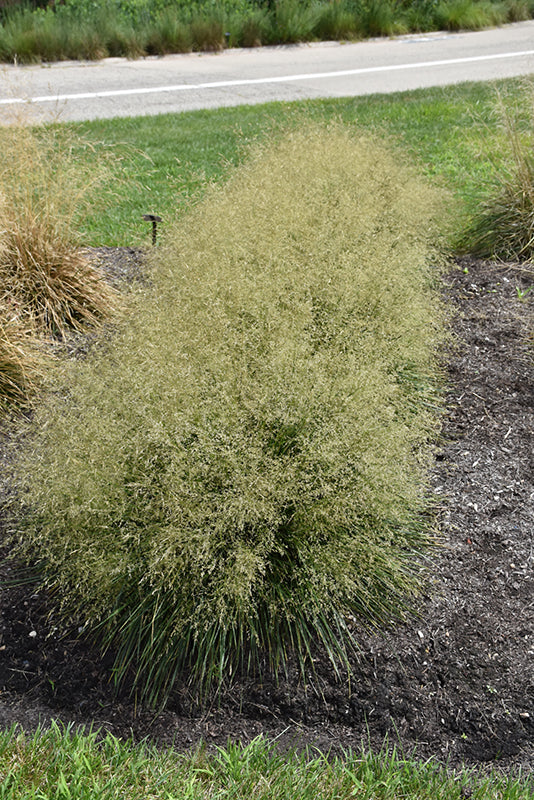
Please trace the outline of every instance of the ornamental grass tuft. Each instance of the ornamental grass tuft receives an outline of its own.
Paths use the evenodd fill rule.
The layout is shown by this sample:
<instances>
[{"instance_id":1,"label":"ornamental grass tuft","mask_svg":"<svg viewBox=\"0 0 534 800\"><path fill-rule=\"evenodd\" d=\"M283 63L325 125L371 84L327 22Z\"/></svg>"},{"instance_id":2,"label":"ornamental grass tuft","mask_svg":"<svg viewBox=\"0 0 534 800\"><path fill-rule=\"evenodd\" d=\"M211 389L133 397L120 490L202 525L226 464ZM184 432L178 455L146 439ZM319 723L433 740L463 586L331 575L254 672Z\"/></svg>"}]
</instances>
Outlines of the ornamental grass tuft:
<instances>
[{"instance_id":1,"label":"ornamental grass tuft","mask_svg":"<svg viewBox=\"0 0 534 800\"><path fill-rule=\"evenodd\" d=\"M25 405L35 390L42 376L44 361L43 357L39 352L31 333L21 322L18 318L16 312L0 303L0 413L7 412L15 406L19 407Z\"/></svg>"},{"instance_id":2,"label":"ornamental grass tuft","mask_svg":"<svg viewBox=\"0 0 534 800\"><path fill-rule=\"evenodd\" d=\"M490 166L488 179L479 189L476 209L459 240L458 249L483 256L516 261L532 261L534 257L534 84L528 80L517 98L511 99L497 92L494 124L488 126L482 155L486 157Z\"/></svg>"},{"instance_id":3,"label":"ornamental grass tuft","mask_svg":"<svg viewBox=\"0 0 534 800\"><path fill-rule=\"evenodd\" d=\"M109 314L116 306L115 294L98 271L92 268L78 246L76 231L100 178L99 171L81 167L76 158L76 149L85 145L57 128L50 128L40 131L21 124L0 129L0 145L3 155L0 168L0 301L5 306L15 309L23 324L30 324L36 333L51 333L62 337L69 328L79 329L88 323L96 323Z\"/></svg>"},{"instance_id":4,"label":"ornamental grass tuft","mask_svg":"<svg viewBox=\"0 0 534 800\"><path fill-rule=\"evenodd\" d=\"M178 677L201 689L231 680L238 670L254 673L263 663L276 670L295 655L305 675L316 647L324 648L337 668L347 665L359 625L381 625L401 616L420 582L418 554L431 541L425 522L426 476L439 418L439 371L435 354L443 337L442 312L435 288L435 220L440 204L438 196L381 144L349 134L338 124L290 130L267 146L258 146L222 187L213 187L175 226L156 254L150 288L133 298L134 309L111 344L66 370L62 390L41 406L17 470L21 491L13 512L21 550L42 568L66 615L76 614L115 655L115 675L151 703L163 701Z\"/></svg>"},{"instance_id":5,"label":"ornamental grass tuft","mask_svg":"<svg viewBox=\"0 0 534 800\"><path fill-rule=\"evenodd\" d=\"M95 188L106 169L104 157L100 170L83 167L76 157L77 150L85 145L67 132L55 128L33 129L20 122L0 129L0 146L2 153L0 164L0 411L6 411L27 402L46 371L47 359L36 345L37 340L51 337L64 338L69 330L82 328L99 322L117 308L117 296L99 272L92 267L79 248L76 233Z\"/></svg>"}]
</instances>

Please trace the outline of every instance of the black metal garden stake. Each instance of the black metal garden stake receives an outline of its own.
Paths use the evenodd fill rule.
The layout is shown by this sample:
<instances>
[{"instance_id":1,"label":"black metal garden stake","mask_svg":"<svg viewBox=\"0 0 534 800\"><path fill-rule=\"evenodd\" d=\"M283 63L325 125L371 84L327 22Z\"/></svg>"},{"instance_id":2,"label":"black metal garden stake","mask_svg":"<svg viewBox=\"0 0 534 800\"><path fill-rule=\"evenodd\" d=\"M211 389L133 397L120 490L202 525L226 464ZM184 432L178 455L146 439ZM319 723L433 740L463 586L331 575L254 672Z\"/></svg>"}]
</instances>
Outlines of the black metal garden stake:
<instances>
[{"instance_id":1,"label":"black metal garden stake","mask_svg":"<svg viewBox=\"0 0 534 800\"><path fill-rule=\"evenodd\" d=\"M143 214L143 220L152 222L152 245L155 246L157 237L157 223L162 221L162 217L152 214Z\"/></svg>"}]
</instances>

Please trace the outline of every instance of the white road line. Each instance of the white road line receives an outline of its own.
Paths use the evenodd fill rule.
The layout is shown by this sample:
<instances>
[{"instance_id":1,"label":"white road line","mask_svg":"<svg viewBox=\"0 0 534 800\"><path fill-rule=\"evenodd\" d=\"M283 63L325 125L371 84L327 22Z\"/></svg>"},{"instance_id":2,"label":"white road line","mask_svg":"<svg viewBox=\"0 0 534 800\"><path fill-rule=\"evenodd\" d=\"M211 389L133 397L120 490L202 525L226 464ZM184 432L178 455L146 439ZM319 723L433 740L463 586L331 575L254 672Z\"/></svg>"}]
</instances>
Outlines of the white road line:
<instances>
[{"instance_id":1,"label":"white road line","mask_svg":"<svg viewBox=\"0 0 534 800\"><path fill-rule=\"evenodd\" d=\"M152 87L67 94L45 95L28 98L10 98L0 99L1 105L31 102L38 103L123 96L170 92L178 92L205 89L288 82L350 76L393 71L427 68L459 64L464 64L501 59L517 58L534 55L534 50L520 51L442 60L361 68L320 73L313 73L277 76L253 79L241 79L189 84L181 84Z\"/></svg>"}]
</instances>

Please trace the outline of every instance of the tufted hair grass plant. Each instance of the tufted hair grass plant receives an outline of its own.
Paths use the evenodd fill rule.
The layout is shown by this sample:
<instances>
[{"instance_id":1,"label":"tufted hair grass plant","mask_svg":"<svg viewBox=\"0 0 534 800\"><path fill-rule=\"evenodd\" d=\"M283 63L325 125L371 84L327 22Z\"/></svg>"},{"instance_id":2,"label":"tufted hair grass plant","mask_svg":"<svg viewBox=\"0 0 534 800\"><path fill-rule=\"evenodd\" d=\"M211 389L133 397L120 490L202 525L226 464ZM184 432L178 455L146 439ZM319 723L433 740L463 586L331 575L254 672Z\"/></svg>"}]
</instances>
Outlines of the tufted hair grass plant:
<instances>
[{"instance_id":1,"label":"tufted hair grass plant","mask_svg":"<svg viewBox=\"0 0 534 800\"><path fill-rule=\"evenodd\" d=\"M193 42L190 27L178 19L175 13L170 9L164 9L155 19L147 38L146 49L148 54L189 53L193 48Z\"/></svg>"},{"instance_id":2,"label":"tufted hair grass plant","mask_svg":"<svg viewBox=\"0 0 534 800\"><path fill-rule=\"evenodd\" d=\"M362 35L362 26L351 8L350 3L345 0L334 0L321 8L319 17L315 27L315 33L320 40L352 40Z\"/></svg>"},{"instance_id":3,"label":"tufted hair grass plant","mask_svg":"<svg viewBox=\"0 0 534 800\"><path fill-rule=\"evenodd\" d=\"M472 0L446 0L446 2L440 3L436 10L436 18L439 28L450 30L480 30L495 25L500 25L506 22L507 15L505 5L488 2L472 2Z\"/></svg>"},{"instance_id":4,"label":"tufted hair grass plant","mask_svg":"<svg viewBox=\"0 0 534 800\"><path fill-rule=\"evenodd\" d=\"M19 124L0 129L0 144L3 156L0 165L0 301L16 311L23 324L30 324L35 333L52 333L62 337L69 328L78 328L97 322L110 313L116 306L115 294L100 274L89 263L79 248L76 231L105 171L105 156L100 170L76 158L76 150L85 146L66 129L52 128L38 130Z\"/></svg>"},{"instance_id":5,"label":"tufted hair grass plant","mask_svg":"<svg viewBox=\"0 0 534 800\"><path fill-rule=\"evenodd\" d=\"M275 5L275 22L278 40L282 43L292 43L314 39L314 32L320 20L322 10L319 4L302 3L297 0L280 0Z\"/></svg>"},{"instance_id":6,"label":"tufted hair grass plant","mask_svg":"<svg viewBox=\"0 0 534 800\"><path fill-rule=\"evenodd\" d=\"M403 23L402 15L399 15L398 3L393 0L368 0L359 6L359 15L362 31L367 37L380 36L388 36L405 33L409 30Z\"/></svg>"},{"instance_id":7,"label":"tufted hair grass plant","mask_svg":"<svg viewBox=\"0 0 534 800\"><path fill-rule=\"evenodd\" d=\"M401 616L419 584L418 554L431 540L424 519L426 474L439 415L437 347L443 336L442 310L433 287L436 271L431 267L434 212L440 207L438 196L381 144L352 136L340 125L310 125L281 134L272 144L257 147L222 187L213 186L173 229L155 255L152 292L143 291L112 346L67 369L63 389L37 411L32 435L18 464L20 495L12 511L22 552L43 567L48 584L61 596L65 615L77 614L116 655L115 674L151 703L163 701L178 677L206 692L211 683L229 682L240 668L252 674L265 662L276 671L294 654L306 676L316 646L323 646L336 667L347 666L355 642L354 625L381 625Z\"/></svg>"}]
</instances>

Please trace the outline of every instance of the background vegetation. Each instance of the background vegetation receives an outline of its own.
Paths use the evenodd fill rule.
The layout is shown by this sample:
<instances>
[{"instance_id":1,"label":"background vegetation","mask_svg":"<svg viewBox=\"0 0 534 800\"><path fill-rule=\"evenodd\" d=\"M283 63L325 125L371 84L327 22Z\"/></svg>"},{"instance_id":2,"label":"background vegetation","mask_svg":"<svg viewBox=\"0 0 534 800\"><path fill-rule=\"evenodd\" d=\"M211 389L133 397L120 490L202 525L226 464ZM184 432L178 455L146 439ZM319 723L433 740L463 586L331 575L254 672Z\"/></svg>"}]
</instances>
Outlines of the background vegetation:
<instances>
[{"instance_id":1,"label":"background vegetation","mask_svg":"<svg viewBox=\"0 0 534 800\"><path fill-rule=\"evenodd\" d=\"M67 59L98 59L108 56L140 57L146 55L187 52L195 50L220 50L226 47L246 47L317 40L348 39L436 30L478 29L531 18L534 13L534 0L192 0L103 0L64 0L60 2L19 2L15 0L3 0L0 4L0 60L21 63Z\"/></svg>"}]
</instances>

